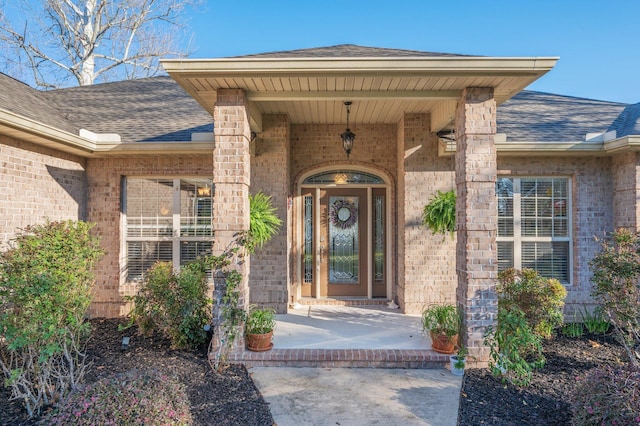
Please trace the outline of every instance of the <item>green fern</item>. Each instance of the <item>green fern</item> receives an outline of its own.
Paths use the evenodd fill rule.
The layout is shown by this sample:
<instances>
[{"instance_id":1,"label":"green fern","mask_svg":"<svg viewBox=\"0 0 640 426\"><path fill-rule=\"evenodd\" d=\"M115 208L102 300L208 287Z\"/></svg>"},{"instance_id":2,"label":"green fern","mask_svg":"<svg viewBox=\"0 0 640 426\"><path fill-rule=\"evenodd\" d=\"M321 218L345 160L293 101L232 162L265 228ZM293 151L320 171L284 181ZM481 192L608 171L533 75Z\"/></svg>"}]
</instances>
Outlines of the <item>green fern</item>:
<instances>
[{"instance_id":1,"label":"green fern","mask_svg":"<svg viewBox=\"0 0 640 426\"><path fill-rule=\"evenodd\" d=\"M259 192L254 195L249 195L250 207L250 227L248 237L245 242L245 245L250 252L254 252L256 248L260 248L278 233L282 225L282 220L276 215L276 208L272 205L271 197Z\"/></svg>"},{"instance_id":2,"label":"green fern","mask_svg":"<svg viewBox=\"0 0 640 426\"><path fill-rule=\"evenodd\" d=\"M426 226L435 234L449 232L452 237L455 229L456 209L455 211L456 199L456 195L454 189L446 192L438 191L436 194L424 208L422 216L422 224Z\"/></svg>"}]
</instances>

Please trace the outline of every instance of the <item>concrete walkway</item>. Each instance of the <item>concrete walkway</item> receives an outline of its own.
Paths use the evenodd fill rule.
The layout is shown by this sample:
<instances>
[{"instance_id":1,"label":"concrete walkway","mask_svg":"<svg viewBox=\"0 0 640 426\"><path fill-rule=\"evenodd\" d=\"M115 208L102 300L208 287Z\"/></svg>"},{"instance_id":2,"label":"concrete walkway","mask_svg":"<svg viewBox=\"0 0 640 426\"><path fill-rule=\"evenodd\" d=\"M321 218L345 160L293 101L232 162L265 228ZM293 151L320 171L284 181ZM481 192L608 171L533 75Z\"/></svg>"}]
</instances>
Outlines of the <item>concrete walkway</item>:
<instances>
[{"instance_id":1,"label":"concrete walkway","mask_svg":"<svg viewBox=\"0 0 640 426\"><path fill-rule=\"evenodd\" d=\"M423 425L456 426L461 382L461 378L452 375L446 369L374 369L266 367L254 367L249 370L256 385L269 405L275 423L280 426L323 425Z\"/></svg>"},{"instance_id":2,"label":"concrete walkway","mask_svg":"<svg viewBox=\"0 0 640 426\"><path fill-rule=\"evenodd\" d=\"M253 367L248 370L270 408L277 426L324 425L456 425L461 383L461 378L454 376L446 369L342 368L274 367ZM336 350L340 349L397 351L402 350L414 350L430 351L430 340L422 335L419 317L406 315L386 307L312 306L301 306L279 316L274 338L275 347L288 351Z\"/></svg>"}]
</instances>

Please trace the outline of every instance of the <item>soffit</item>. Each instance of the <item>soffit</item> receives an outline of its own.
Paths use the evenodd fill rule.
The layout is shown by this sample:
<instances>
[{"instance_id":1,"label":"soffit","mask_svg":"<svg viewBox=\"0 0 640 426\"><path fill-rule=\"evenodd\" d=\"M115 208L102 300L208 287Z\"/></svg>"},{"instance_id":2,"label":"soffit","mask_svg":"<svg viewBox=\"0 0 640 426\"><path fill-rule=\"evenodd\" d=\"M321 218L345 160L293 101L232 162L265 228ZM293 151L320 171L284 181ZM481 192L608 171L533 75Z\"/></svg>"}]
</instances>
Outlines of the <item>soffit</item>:
<instances>
[{"instance_id":1,"label":"soffit","mask_svg":"<svg viewBox=\"0 0 640 426\"><path fill-rule=\"evenodd\" d=\"M239 88L246 92L252 124L260 123L259 114L288 114L291 123L343 123L345 119L344 101L352 100L351 123L398 123L404 113L432 113L432 130L436 131L444 127L454 119L456 101L465 87L493 87L497 104L507 100L553 68L558 58L425 57L363 58L242 58L213 59L174 59L162 61L165 71L208 111L212 114L217 90Z\"/></svg>"}]
</instances>

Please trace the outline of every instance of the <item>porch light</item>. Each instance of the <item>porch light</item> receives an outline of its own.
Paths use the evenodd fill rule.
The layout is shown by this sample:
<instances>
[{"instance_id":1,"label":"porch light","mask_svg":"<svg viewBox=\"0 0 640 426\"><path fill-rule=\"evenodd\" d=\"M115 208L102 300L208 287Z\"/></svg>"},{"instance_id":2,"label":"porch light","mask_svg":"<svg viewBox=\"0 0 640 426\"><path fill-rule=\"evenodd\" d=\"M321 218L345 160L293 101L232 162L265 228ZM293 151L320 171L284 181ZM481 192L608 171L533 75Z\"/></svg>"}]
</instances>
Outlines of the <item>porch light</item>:
<instances>
[{"instance_id":1,"label":"porch light","mask_svg":"<svg viewBox=\"0 0 640 426\"><path fill-rule=\"evenodd\" d=\"M354 140L356 135L352 132L349 127L349 123L350 107L352 103L351 101L345 101L344 104L346 108L347 116L347 121L346 119L347 126L346 130L341 135L344 150L347 155L347 160L353 147Z\"/></svg>"}]
</instances>

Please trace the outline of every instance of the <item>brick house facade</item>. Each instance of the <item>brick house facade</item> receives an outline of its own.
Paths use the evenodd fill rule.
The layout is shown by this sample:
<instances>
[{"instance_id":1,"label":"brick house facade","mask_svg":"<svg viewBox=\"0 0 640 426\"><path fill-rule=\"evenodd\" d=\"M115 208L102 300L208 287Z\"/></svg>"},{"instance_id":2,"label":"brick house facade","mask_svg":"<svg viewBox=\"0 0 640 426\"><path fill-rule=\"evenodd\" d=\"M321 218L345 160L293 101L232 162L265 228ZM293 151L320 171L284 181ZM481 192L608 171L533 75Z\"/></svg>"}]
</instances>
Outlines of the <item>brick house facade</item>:
<instances>
[{"instance_id":1,"label":"brick house facade","mask_svg":"<svg viewBox=\"0 0 640 426\"><path fill-rule=\"evenodd\" d=\"M465 344L482 356L482 334L496 315L495 285L498 269L507 266L532 266L561 279L568 289L566 315L590 302L589 261L599 248L593 237L621 226L639 230L640 168L636 106L523 91L524 87L551 70L558 58L484 58L345 45L325 48L208 60L168 60L163 63L171 78L161 77L41 93L0 74L0 247L5 248L19 228L46 218L91 220L107 253L98 266L92 317L116 317L128 312L123 297L134 293L146 266L155 259L182 262L202 252L222 252L238 232L248 229L248 194L262 191L271 196L284 228L265 248L236 266L244 274L244 302L269 306L284 314L296 302L311 303L315 300L394 300L405 313L416 314L430 303L455 303L465 310ZM457 193L457 228L455 237L434 235L420 224L422 209L435 193L452 189ZM345 129L344 101L351 101L351 128L357 136L353 150L347 158L339 136Z\"/></svg>"}]
</instances>

